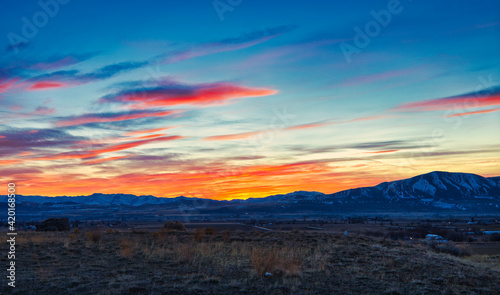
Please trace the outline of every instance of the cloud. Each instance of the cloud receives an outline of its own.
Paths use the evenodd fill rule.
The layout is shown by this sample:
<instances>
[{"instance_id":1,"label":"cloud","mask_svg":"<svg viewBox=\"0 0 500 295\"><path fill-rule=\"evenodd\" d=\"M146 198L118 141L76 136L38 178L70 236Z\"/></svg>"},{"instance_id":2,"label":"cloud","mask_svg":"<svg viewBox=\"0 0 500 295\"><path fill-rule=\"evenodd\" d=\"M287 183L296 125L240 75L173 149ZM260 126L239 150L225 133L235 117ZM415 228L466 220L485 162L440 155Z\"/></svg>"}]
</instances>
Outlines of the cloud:
<instances>
[{"instance_id":1,"label":"cloud","mask_svg":"<svg viewBox=\"0 0 500 295\"><path fill-rule=\"evenodd\" d=\"M420 68L411 68L409 69L395 70L382 72L366 75L349 78L340 83L341 86L356 86L361 84L365 84L383 81L383 80L387 80L392 78L403 77L416 72Z\"/></svg>"},{"instance_id":2,"label":"cloud","mask_svg":"<svg viewBox=\"0 0 500 295\"><path fill-rule=\"evenodd\" d=\"M398 152L400 150L395 149L393 150L384 150L380 151L368 152L365 153L375 154L388 153Z\"/></svg>"},{"instance_id":3,"label":"cloud","mask_svg":"<svg viewBox=\"0 0 500 295\"><path fill-rule=\"evenodd\" d=\"M118 156L106 158L97 159L93 160L85 161L84 164L89 165L94 165L117 160L128 158L134 155L126 155L124 156Z\"/></svg>"},{"instance_id":4,"label":"cloud","mask_svg":"<svg viewBox=\"0 0 500 295\"><path fill-rule=\"evenodd\" d=\"M56 88L61 88L67 86L68 84L62 82L50 81L39 81L41 82L36 82L30 86L27 90L29 91L33 91L46 90Z\"/></svg>"},{"instance_id":5,"label":"cloud","mask_svg":"<svg viewBox=\"0 0 500 295\"><path fill-rule=\"evenodd\" d=\"M0 132L0 152L3 156L14 155L25 152L34 151L39 149L62 148L67 147L75 143L84 139L84 137L74 136L64 131L55 129L8 129Z\"/></svg>"},{"instance_id":6,"label":"cloud","mask_svg":"<svg viewBox=\"0 0 500 295\"><path fill-rule=\"evenodd\" d=\"M396 111L409 112L434 111L445 110L474 108L500 105L500 88L499 86L487 89L480 92L476 92L444 98L426 100L402 104L392 110Z\"/></svg>"},{"instance_id":7,"label":"cloud","mask_svg":"<svg viewBox=\"0 0 500 295\"><path fill-rule=\"evenodd\" d=\"M446 116L447 117L456 117L472 115L478 114L489 113L493 112L500 111L500 108L493 108L495 109L490 109L474 111L459 113Z\"/></svg>"},{"instance_id":8,"label":"cloud","mask_svg":"<svg viewBox=\"0 0 500 295\"><path fill-rule=\"evenodd\" d=\"M279 26L273 28L251 32L235 38L229 38L214 42L205 43L189 46L185 48L168 52L159 56L158 59L168 63L172 63L197 57L209 55L227 51L232 51L247 48L264 42L277 37L294 29L296 26Z\"/></svg>"},{"instance_id":9,"label":"cloud","mask_svg":"<svg viewBox=\"0 0 500 295\"><path fill-rule=\"evenodd\" d=\"M40 174L44 172L40 170L33 168L7 168L5 169L0 169L0 178L7 177L12 177L16 175L29 174Z\"/></svg>"},{"instance_id":10,"label":"cloud","mask_svg":"<svg viewBox=\"0 0 500 295\"><path fill-rule=\"evenodd\" d=\"M429 148L428 144L421 143L421 140L395 140L393 141L386 141L364 142L347 144L335 145L324 146L320 147L302 146L295 146L289 147L289 150L297 152L301 152L303 155L307 155L333 152L341 150L349 149L364 150L371 150L375 149L378 151L368 152L365 153L381 153L404 150L418 149L425 148ZM381 151L377 149L385 149Z\"/></svg>"},{"instance_id":11,"label":"cloud","mask_svg":"<svg viewBox=\"0 0 500 295\"><path fill-rule=\"evenodd\" d=\"M136 147L155 142L159 142L177 140L185 138L186 137L174 135L172 136L165 136L161 137L142 140L128 142L124 143L108 145L104 147L96 149L82 151L76 152L67 152L35 158L35 160L50 160L73 159L82 159L93 158L101 154L108 153L125 150Z\"/></svg>"},{"instance_id":12,"label":"cloud","mask_svg":"<svg viewBox=\"0 0 500 295\"><path fill-rule=\"evenodd\" d=\"M67 55L61 55L51 56L47 58L39 60L35 62L30 62L30 64L27 68L35 70L39 70L43 71L57 69L66 67L77 64L81 62L85 61L99 54L97 51L92 53L79 54Z\"/></svg>"},{"instance_id":13,"label":"cloud","mask_svg":"<svg viewBox=\"0 0 500 295\"><path fill-rule=\"evenodd\" d=\"M131 108L163 107L186 104L193 105L203 105L220 104L225 102L231 100L249 97L256 97L277 94L276 90L271 89L247 87L229 83L218 83L191 85L180 84L169 81L163 85L152 88L137 88L125 90L114 94L108 95L100 99L101 103L113 102L118 103L129 104Z\"/></svg>"},{"instance_id":14,"label":"cloud","mask_svg":"<svg viewBox=\"0 0 500 295\"><path fill-rule=\"evenodd\" d=\"M44 74L31 77L28 82L38 83L38 81L48 81L64 83L72 82L73 85L78 85L95 81L107 79L115 76L119 74L140 68L148 64L148 61L134 62L136 61L128 61L107 65L99 68L92 72L82 73L78 70L60 70Z\"/></svg>"},{"instance_id":15,"label":"cloud","mask_svg":"<svg viewBox=\"0 0 500 295\"><path fill-rule=\"evenodd\" d=\"M133 136L141 134L153 133L170 129L174 128L177 126L172 126L170 127L166 127L150 129L142 130L130 131L126 133L124 135Z\"/></svg>"},{"instance_id":16,"label":"cloud","mask_svg":"<svg viewBox=\"0 0 500 295\"><path fill-rule=\"evenodd\" d=\"M18 42L20 43L13 44L9 44L5 49L6 52L10 52L27 48L28 46L28 42Z\"/></svg>"},{"instance_id":17,"label":"cloud","mask_svg":"<svg viewBox=\"0 0 500 295\"><path fill-rule=\"evenodd\" d=\"M260 131L255 131L253 132L247 132L234 134L224 135L213 136L205 137L204 140L214 141L229 140L238 140L243 139L250 138L262 132Z\"/></svg>"},{"instance_id":18,"label":"cloud","mask_svg":"<svg viewBox=\"0 0 500 295\"><path fill-rule=\"evenodd\" d=\"M306 129L322 127L330 125L343 124L364 121L381 119L385 118L389 118L389 116L383 115L376 115L372 116L366 116L344 121L337 121L327 120L320 122L296 125L279 129L285 131L292 131ZM214 140L218 141L227 140L238 140L243 139L250 138L259 134L268 131L266 130L261 130L259 131L254 131L232 134L220 135L205 137L204 140Z\"/></svg>"},{"instance_id":19,"label":"cloud","mask_svg":"<svg viewBox=\"0 0 500 295\"><path fill-rule=\"evenodd\" d=\"M61 118L55 122L55 125L61 127L80 125L95 123L102 123L122 121L142 118L153 117L164 117L177 113L179 111L167 110L165 111L133 111L114 113L88 114L78 116L74 116Z\"/></svg>"},{"instance_id":20,"label":"cloud","mask_svg":"<svg viewBox=\"0 0 500 295\"><path fill-rule=\"evenodd\" d=\"M18 79L5 79L4 81L0 75L0 93L6 92L12 88L13 88L14 84L17 83Z\"/></svg>"},{"instance_id":21,"label":"cloud","mask_svg":"<svg viewBox=\"0 0 500 295\"><path fill-rule=\"evenodd\" d=\"M82 75L78 77L78 79L87 80L98 80L110 78L118 74L140 68L148 64L147 61L136 62L132 61L123 62L107 65L100 68L93 72L87 73Z\"/></svg>"},{"instance_id":22,"label":"cloud","mask_svg":"<svg viewBox=\"0 0 500 295\"><path fill-rule=\"evenodd\" d=\"M33 114L38 115L47 115L52 114L56 111L55 110L54 108L50 108L46 106L41 106L37 107L33 113Z\"/></svg>"},{"instance_id":23,"label":"cloud","mask_svg":"<svg viewBox=\"0 0 500 295\"><path fill-rule=\"evenodd\" d=\"M297 125L288 127L283 129L284 130L297 130L313 128L321 127L333 124L340 124L337 122L320 122L316 123L313 123Z\"/></svg>"}]
</instances>

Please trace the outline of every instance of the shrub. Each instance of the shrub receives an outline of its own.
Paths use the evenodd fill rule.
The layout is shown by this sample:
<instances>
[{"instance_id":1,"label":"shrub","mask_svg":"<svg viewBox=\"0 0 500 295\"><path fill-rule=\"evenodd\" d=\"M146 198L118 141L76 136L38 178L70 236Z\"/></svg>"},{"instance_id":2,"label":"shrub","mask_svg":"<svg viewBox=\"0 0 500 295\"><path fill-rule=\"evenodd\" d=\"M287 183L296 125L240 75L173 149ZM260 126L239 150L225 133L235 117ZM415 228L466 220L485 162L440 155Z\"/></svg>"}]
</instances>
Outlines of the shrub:
<instances>
[{"instance_id":1,"label":"shrub","mask_svg":"<svg viewBox=\"0 0 500 295\"><path fill-rule=\"evenodd\" d=\"M182 262L189 263L193 262L195 255L195 249L193 245L191 244L181 244L177 249L178 254L177 257L178 261Z\"/></svg>"},{"instance_id":2,"label":"shrub","mask_svg":"<svg viewBox=\"0 0 500 295\"><path fill-rule=\"evenodd\" d=\"M283 251L280 256L279 263L279 268L284 271L285 274L291 276L298 276L300 273L300 269L302 266L303 262L303 258L299 257L297 249L290 249L287 251Z\"/></svg>"},{"instance_id":3,"label":"shrub","mask_svg":"<svg viewBox=\"0 0 500 295\"><path fill-rule=\"evenodd\" d=\"M204 236L205 236L205 231L204 231L201 229L195 229L194 232L194 239L196 242L200 242L202 241Z\"/></svg>"},{"instance_id":4,"label":"shrub","mask_svg":"<svg viewBox=\"0 0 500 295\"><path fill-rule=\"evenodd\" d=\"M275 270L277 265L279 261L279 257L277 249L273 248L267 248L254 247L251 251L251 259L252 265L255 271L258 276L264 276L267 272L271 272Z\"/></svg>"},{"instance_id":5,"label":"shrub","mask_svg":"<svg viewBox=\"0 0 500 295\"><path fill-rule=\"evenodd\" d=\"M178 231L185 231L186 229L184 225L178 221L168 221L164 223L163 228L163 229L167 230Z\"/></svg>"},{"instance_id":6,"label":"shrub","mask_svg":"<svg viewBox=\"0 0 500 295\"><path fill-rule=\"evenodd\" d=\"M205 228L205 234L209 236L212 236L216 235L216 230L213 228Z\"/></svg>"},{"instance_id":7,"label":"shrub","mask_svg":"<svg viewBox=\"0 0 500 295\"><path fill-rule=\"evenodd\" d=\"M79 234L80 232L81 231L77 228L76 227L73 231L74 234Z\"/></svg>"},{"instance_id":8,"label":"shrub","mask_svg":"<svg viewBox=\"0 0 500 295\"><path fill-rule=\"evenodd\" d=\"M120 245L120 252L121 256L126 257L132 257L134 253L134 245L131 241L127 240L122 240L121 244Z\"/></svg>"},{"instance_id":9,"label":"shrub","mask_svg":"<svg viewBox=\"0 0 500 295\"><path fill-rule=\"evenodd\" d=\"M222 235L222 238L225 243L229 243L230 241L230 232L226 230L227 231L223 231L221 235Z\"/></svg>"},{"instance_id":10,"label":"shrub","mask_svg":"<svg viewBox=\"0 0 500 295\"><path fill-rule=\"evenodd\" d=\"M93 231L85 233L87 237L90 242L96 243L100 241L102 237L102 235L100 231L96 230Z\"/></svg>"}]
</instances>

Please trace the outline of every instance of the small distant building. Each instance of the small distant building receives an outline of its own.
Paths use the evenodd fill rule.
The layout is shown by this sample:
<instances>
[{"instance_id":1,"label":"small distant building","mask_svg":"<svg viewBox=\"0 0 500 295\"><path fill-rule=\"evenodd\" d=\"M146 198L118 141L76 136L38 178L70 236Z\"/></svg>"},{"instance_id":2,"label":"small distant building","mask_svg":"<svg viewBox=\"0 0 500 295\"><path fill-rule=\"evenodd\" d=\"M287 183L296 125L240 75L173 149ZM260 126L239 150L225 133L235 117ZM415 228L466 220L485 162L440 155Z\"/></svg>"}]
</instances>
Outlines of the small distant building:
<instances>
[{"instance_id":1,"label":"small distant building","mask_svg":"<svg viewBox=\"0 0 500 295\"><path fill-rule=\"evenodd\" d=\"M447 240L442 237L442 236L434 234L428 234L427 233L425 241L426 239L426 241L441 242L447 242Z\"/></svg>"}]
</instances>

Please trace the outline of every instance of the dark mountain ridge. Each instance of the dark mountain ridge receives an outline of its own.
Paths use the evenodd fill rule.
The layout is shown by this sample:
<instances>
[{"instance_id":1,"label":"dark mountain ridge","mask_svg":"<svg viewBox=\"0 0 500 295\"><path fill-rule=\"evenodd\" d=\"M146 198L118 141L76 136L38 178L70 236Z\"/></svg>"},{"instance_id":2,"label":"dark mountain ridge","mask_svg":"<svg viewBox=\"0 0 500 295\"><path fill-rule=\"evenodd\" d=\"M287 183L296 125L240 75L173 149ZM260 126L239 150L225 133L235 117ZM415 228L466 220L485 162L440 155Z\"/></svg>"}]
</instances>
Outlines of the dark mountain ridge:
<instances>
[{"instance_id":1,"label":"dark mountain ridge","mask_svg":"<svg viewBox=\"0 0 500 295\"><path fill-rule=\"evenodd\" d=\"M129 206L134 207L158 205L156 206L181 207L185 209L199 209L227 207L237 211L258 209L273 208L272 212L323 211L378 211L382 210L413 211L451 210L472 211L500 211L500 177L493 177L487 178L473 174L435 171L406 179L381 183L375 186L350 189L331 194L326 194L319 192L298 191L286 194L269 196L264 198L238 199L227 201L193 198L189 198L182 196L174 198L160 198L149 195L139 196L128 194L107 194L95 193L91 195L71 197L65 196L55 197L33 196L16 196L16 203L52 204L110 206ZM7 202L7 196L0 196L0 202Z\"/></svg>"}]
</instances>

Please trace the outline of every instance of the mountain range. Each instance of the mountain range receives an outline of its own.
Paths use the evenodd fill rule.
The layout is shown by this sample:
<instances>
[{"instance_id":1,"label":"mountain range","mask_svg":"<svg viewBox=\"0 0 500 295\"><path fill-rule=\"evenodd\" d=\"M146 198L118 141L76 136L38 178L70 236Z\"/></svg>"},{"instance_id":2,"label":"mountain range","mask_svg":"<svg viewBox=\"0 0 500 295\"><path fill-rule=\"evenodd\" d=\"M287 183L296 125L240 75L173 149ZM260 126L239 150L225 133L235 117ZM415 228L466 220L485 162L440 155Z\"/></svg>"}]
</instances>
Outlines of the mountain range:
<instances>
[{"instance_id":1,"label":"mountain range","mask_svg":"<svg viewBox=\"0 0 500 295\"><path fill-rule=\"evenodd\" d=\"M375 186L350 189L331 194L325 194L320 192L298 191L286 194L269 196L264 198L252 198L244 200L219 201L215 200L182 197L170 198L160 198L149 195L145 196L139 196L128 194L107 194L95 193L91 195L71 197L17 196L16 200L17 204L68 205L109 206L118 207L122 206L135 207L156 206L178 208L185 210L196 210L205 212L230 212L253 211L282 212L310 212L319 211L323 212L382 211L421 211L452 210L482 212L500 212L500 177L494 177L486 178L478 175L466 173L456 173L436 171L406 179L381 183ZM0 196L0 202L7 202L7 196Z\"/></svg>"}]
</instances>

